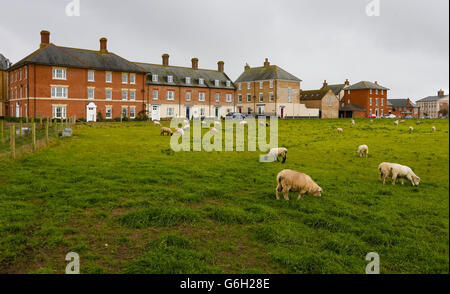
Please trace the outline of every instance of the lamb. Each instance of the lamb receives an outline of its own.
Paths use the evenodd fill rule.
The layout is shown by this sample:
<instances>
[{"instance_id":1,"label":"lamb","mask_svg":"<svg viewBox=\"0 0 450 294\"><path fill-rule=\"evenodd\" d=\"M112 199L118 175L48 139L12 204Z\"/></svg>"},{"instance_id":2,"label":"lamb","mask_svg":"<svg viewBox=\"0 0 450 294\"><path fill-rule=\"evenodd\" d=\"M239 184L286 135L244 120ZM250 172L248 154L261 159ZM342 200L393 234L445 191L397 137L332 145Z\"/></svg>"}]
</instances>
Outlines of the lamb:
<instances>
[{"instance_id":1,"label":"lamb","mask_svg":"<svg viewBox=\"0 0 450 294\"><path fill-rule=\"evenodd\" d=\"M179 128L175 128L175 130L174 134L178 134L178 133L182 135L180 136L184 136L184 130Z\"/></svg>"},{"instance_id":2,"label":"lamb","mask_svg":"<svg viewBox=\"0 0 450 294\"><path fill-rule=\"evenodd\" d=\"M432 128L432 132L436 132L436 127L434 126L432 126L431 130Z\"/></svg>"},{"instance_id":3,"label":"lamb","mask_svg":"<svg viewBox=\"0 0 450 294\"><path fill-rule=\"evenodd\" d=\"M343 129L341 128L337 128L337 132L339 133L343 133Z\"/></svg>"},{"instance_id":4,"label":"lamb","mask_svg":"<svg viewBox=\"0 0 450 294\"><path fill-rule=\"evenodd\" d=\"M210 132L215 134L218 133L217 129L215 127L211 127L213 128L210 128Z\"/></svg>"},{"instance_id":5,"label":"lamb","mask_svg":"<svg viewBox=\"0 0 450 294\"><path fill-rule=\"evenodd\" d=\"M412 133L414 130L415 129L411 126L409 126L409 133Z\"/></svg>"},{"instance_id":6,"label":"lamb","mask_svg":"<svg viewBox=\"0 0 450 294\"><path fill-rule=\"evenodd\" d=\"M360 157L364 157L362 156L368 157L369 149L367 145L360 145L358 148L357 153Z\"/></svg>"},{"instance_id":7,"label":"lamb","mask_svg":"<svg viewBox=\"0 0 450 294\"><path fill-rule=\"evenodd\" d=\"M158 121L153 121L154 125L157 126L161 126L161 123Z\"/></svg>"},{"instance_id":8,"label":"lamb","mask_svg":"<svg viewBox=\"0 0 450 294\"><path fill-rule=\"evenodd\" d=\"M399 120L395 120L397 121L394 121L394 123L397 127L399 124Z\"/></svg>"},{"instance_id":9,"label":"lamb","mask_svg":"<svg viewBox=\"0 0 450 294\"><path fill-rule=\"evenodd\" d=\"M281 156L283 158L282 163L285 163L287 155L287 148L281 147L277 148L272 148L269 152L267 156L266 154L266 158L269 157L269 156L274 158L274 160L279 161L279 159L277 159Z\"/></svg>"},{"instance_id":10,"label":"lamb","mask_svg":"<svg viewBox=\"0 0 450 294\"><path fill-rule=\"evenodd\" d=\"M162 126L160 135L164 135L166 134L170 136L174 135L173 134L172 130L171 129L166 127L163 127Z\"/></svg>"},{"instance_id":11,"label":"lamb","mask_svg":"<svg viewBox=\"0 0 450 294\"><path fill-rule=\"evenodd\" d=\"M414 173L410 167L394 163L388 163L384 162L379 165L379 169L381 173L381 178L382 176L384 185L387 177L392 177L392 185L395 185L397 179L401 180L403 186L405 178L409 180L413 186L418 186L420 182L420 178Z\"/></svg>"},{"instance_id":12,"label":"lamb","mask_svg":"<svg viewBox=\"0 0 450 294\"><path fill-rule=\"evenodd\" d=\"M280 198L280 192L283 192L283 196L285 200L289 200L289 191L299 192L298 199L302 199L304 194L308 194L316 197L320 197L323 191L321 187L314 182L311 177L303 173L287 169L280 171L277 176L276 199L279 200Z\"/></svg>"},{"instance_id":13,"label":"lamb","mask_svg":"<svg viewBox=\"0 0 450 294\"><path fill-rule=\"evenodd\" d=\"M352 118L351 123L352 124L350 125L355 126L355 122Z\"/></svg>"}]
</instances>

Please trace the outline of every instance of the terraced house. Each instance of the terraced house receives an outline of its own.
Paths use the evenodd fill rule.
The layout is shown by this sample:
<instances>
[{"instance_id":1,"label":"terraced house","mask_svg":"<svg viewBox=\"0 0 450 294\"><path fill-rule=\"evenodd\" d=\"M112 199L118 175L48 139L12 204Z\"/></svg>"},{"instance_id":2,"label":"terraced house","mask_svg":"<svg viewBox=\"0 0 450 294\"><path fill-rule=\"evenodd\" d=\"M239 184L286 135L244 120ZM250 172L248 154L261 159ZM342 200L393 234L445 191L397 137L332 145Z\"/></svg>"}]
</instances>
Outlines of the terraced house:
<instances>
[{"instance_id":1,"label":"terraced house","mask_svg":"<svg viewBox=\"0 0 450 294\"><path fill-rule=\"evenodd\" d=\"M145 74L144 70L133 63L107 50L107 38L100 39L100 50L90 50L58 46L50 43L50 32L41 30L41 47L9 68L9 102L10 116L21 117L41 117L64 118L75 115L79 118L84 118L88 121L95 121L98 114L108 119L123 116L134 118L144 109L144 92Z\"/></svg>"},{"instance_id":2,"label":"terraced house","mask_svg":"<svg viewBox=\"0 0 450 294\"><path fill-rule=\"evenodd\" d=\"M238 112L257 115L285 117L319 117L319 108L309 109L305 105L300 103L300 94L301 80L278 66L270 64L267 57L263 65L265 66L252 68L247 64L244 69L244 71L235 82L237 88L236 92L237 98L236 107Z\"/></svg>"},{"instance_id":3,"label":"terraced house","mask_svg":"<svg viewBox=\"0 0 450 294\"><path fill-rule=\"evenodd\" d=\"M224 62L219 60L217 70L199 69L197 57L192 59L192 67L187 67L173 66L169 65L169 55L165 53L162 57L162 64L134 63L144 69L147 74L145 94L146 92L145 102L149 115L154 120L159 120L162 116L163 118L176 117L185 117L189 119L207 117L215 117L219 118L235 110L235 86L224 71Z\"/></svg>"}]
</instances>

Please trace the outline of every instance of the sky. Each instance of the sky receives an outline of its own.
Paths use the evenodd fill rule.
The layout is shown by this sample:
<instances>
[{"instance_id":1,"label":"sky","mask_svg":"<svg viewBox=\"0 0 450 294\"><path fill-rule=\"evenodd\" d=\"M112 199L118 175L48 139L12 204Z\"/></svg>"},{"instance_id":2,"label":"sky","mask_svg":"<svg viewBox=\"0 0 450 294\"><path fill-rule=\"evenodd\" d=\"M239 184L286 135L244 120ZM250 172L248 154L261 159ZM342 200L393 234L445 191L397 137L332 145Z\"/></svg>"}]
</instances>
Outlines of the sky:
<instances>
[{"instance_id":1,"label":"sky","mask_svg":"<svg viewBox=\"0 0 450 294\"><path fill-rule=\"evenodd\" d=\"M127 0L0 0L0 53L14 63L39 48L41 29L51 31L50 41L56 45L98 50L100 37L108 37L108 50L113 52L131 61L161 63L161 55L168 52L171 65L191 66L191 58L198 57L200 68L216 69L218 60L225 61L225 71L232 80L236 80L242 72L246 63L253 67L262 66L265 58L303 80L300 88L307 90L320 88L325 79L330 84L342 83L348 78L351 84L364 80L376 82L391 89L388 98L410 98L414 101L430 95L436 95L440 88L449 93L449 0L220 0ZM77 12L72 9L66 14L66 6L73 7L79 1L79 15L69 15Z\"/></svg>"}]
</instances>

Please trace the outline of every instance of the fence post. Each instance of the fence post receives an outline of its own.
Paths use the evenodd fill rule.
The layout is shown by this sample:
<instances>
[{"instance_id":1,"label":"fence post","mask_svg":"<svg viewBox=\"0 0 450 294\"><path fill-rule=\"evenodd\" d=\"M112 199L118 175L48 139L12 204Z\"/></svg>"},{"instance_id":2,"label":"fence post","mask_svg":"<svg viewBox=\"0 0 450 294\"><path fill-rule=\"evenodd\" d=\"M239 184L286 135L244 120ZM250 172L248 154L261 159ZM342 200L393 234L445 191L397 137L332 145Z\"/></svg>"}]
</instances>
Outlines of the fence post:
<instances>
[{"instance_id":1,"label":"fence post","mask_svg":"<svg viewBox=\"0 0 450 294\"><path fill-rule=\"evenodd\" d=\"M11 154L13 161L15 158L15 128L14 124L11 124L10 127L10 146Z\"/></svg>"},{"instance_id":2,"label":"fence post","mask_svg":"<svg viewBox=\"0 0 450 294\"><path fill-rule=\"evenodd\" d=\"M28 116L26 116L26 124L28 124Z\"/></svg>"},{"instance_id":3,"label":"fence post","mask_svg":"<svg viewBox=\"0 0 450 294\"><path fill-rule=\"evenodd\" d=\"M19 133L19 134L21 138L23 134L22 131L22 119L20 119L19 128L20 126Z\"/></svg>"},{"instance_id":4,"label":"fence post","mask_svg":"<svg viewBox=\"0 0 450 294\"><path fill-rule=\"evenodd\" d=\"M4 142L4 121L2 118L0 121L0 138L2 145Z\"/></svg>"},{"instance_id":5,"label":"fence post","mask_svg":"<svg viewBox=\"0 0 450 294\"><path fill-rule=\"evenodd\" d=\"M40 125L42 125L42 117L40 117Z\"/></svg>"},{"instance_id":6,"label":"fence post","mask_svg":"<svg viewBox=\"0 0 450 294\"><path fill-rule=\"evenodd\" d=\"M45 125L45 131L46 141L46 145L50 144L49 143L49 122L48 117Z\"/></svg>"},{"instance_id":7,"label":"fence post","mask_svg":"<svg viewBox=\"0 0 450 294\"><path fill-rule=\"evenodd\" d=\"M47 122L49 122L49 127L52 127L52 119L47 117Z\"/></svg>"},{"instance_id":8,"label":"fence post","mask_svg":"<svg viewBox=\"0 0 450 294\"><path fill-rule=\"evenodd\" d=\"M34 121L33 120L32 127L32 147L33 151L36 150L36 126Z\"/></svg>"}]
</instances>

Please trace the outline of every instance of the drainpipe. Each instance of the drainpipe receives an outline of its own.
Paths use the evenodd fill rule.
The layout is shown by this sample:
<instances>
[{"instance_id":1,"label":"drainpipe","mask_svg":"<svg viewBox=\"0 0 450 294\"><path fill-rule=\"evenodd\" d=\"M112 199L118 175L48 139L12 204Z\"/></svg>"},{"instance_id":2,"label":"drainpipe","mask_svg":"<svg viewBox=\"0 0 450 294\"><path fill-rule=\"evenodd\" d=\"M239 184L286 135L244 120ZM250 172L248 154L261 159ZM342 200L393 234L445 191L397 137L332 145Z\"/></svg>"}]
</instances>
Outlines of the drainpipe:
<instances>
[{"instance_id":1,"label":"drainpipe","mask_svg":"<svg viewBox=\"0 0 450 294\"><path fill-rule=\"evenodd\" d=\"M37 97L36 92L36 65L33 66L34 72L33 76L34 82L34 117L36 117L36 95Z\"/></svg>"}]
</instances>

